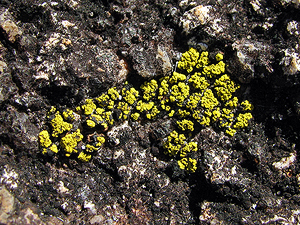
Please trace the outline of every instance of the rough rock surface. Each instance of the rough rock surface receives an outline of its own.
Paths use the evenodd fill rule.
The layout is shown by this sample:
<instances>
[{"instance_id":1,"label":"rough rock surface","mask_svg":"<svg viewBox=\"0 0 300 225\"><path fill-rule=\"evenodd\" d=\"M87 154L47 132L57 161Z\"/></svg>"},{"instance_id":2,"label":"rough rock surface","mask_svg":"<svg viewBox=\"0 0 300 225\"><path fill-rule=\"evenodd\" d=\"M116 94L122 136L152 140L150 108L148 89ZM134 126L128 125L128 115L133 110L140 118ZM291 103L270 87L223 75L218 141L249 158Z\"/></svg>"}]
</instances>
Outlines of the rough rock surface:
<instances>
[{"instance_id":1,"label":"rough rock surface","mask_svg":"<svg viewBox=\"0 0 300 225\"><path fill-rule=\"evenodd\" d=\"M0 224L300 224L300 169L298 161L300 141L300 35L300 2L295 0L268 1L264 0L223 0L219 1L189 0L124 1L88 0L23 0L17 1L1 0L0 5ZM127 81L137 87L146 80L170 75L182 53L190 47L224 53L227 70L241 86L240 94L250 100L254 104L253 120L250 126L233 137L229 137L211 127L199 131L195 138L199 147L198 169L195 173L186 174L177 167L176 162L163 154L162 141L171 131L172 121L163 119L121 124L107 132L109 143L86 164L71 158L42 155L38 145L38 135L46 120L46 114L51 106L63 107L74 107L89 98L96 97L113 86L120 87Z\"/></svg>"}]
</instances>

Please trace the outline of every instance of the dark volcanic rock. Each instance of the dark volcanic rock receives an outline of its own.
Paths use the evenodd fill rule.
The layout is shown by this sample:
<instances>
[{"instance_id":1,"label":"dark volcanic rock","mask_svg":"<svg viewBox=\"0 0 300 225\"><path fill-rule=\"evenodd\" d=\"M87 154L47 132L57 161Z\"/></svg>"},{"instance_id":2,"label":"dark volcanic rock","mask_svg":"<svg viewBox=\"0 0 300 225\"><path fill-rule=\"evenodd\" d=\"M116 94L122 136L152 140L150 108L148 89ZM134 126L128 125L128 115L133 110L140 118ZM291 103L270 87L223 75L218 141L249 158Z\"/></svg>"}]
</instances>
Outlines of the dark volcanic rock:
<instances>
[{"instance_id":1,"label":"dark volcanic rock","mask_svg":"<svg viewBox=\"0 0 300 225\"><path fill-rule=\"evenodd\" d=\"M71 1L30 0L10 1L2 0L0 6L0 224L222 224L298 224L300 220L299 210L300 198L300 170L298 157L300 117L300 38L299 1L289 0L268 1L264 0L238 0L208 1L201 0L119 1L93 0ZM49 128L46 117L51 105L61 109L74 108L89 98L97 97L112 87L122 88L126 80L136 88L146 81L171 75L181 54L190 47L215 53L222 52L227 66L226 70L241 87L237 94L240 99L248 99L254 104L253 119L249 127L231 138L213 127L196 128L194 134L199 149L195 154L198 168L194 174L187 174L178 168L177 161L165 155L162 145L164 139L174 128L176 121L162 116L155 120L140 120L120 123L109 129L100 131L107 137L105 146L94 154L90 162L84 163L73 157L66 157L62 154L43 155L38 145L38 135L41 130Z\"/></svg>"}]
</instances>

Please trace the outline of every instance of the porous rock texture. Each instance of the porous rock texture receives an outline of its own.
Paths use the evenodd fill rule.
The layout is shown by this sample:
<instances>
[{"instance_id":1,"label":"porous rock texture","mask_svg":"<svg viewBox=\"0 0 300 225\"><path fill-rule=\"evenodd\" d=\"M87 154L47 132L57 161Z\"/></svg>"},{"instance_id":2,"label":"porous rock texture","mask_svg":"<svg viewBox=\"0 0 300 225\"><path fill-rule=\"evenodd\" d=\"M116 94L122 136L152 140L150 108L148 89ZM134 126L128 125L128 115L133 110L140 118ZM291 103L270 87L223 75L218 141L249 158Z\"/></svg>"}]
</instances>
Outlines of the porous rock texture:
<instances>
[{"instance_id":1,"label":"porous rock texture","mask_svg":"<svg viewBox=\"0 0 300 225\"><path fill-rule=\"evenodd\" d=\"M233 0L205 1L201 0L139 0L117 1L97 0L23 0L17 1L1 0L0 8L0 224L9 224L295 224L300 223L300 171L298 159L300 116L300 36L299 1ZM181 53L190 47L224 53L227 71L241 86L239 95L249 99L254 106L253 120L248 128L231 137L211 127L199 130L195 137L200 151L197 171L189 175L180 170L175 160L163 154L162 141L172 130L175 121L163 119L123 124L106 133L111 141L86 164L72 158L42 155L38 145L38 135L46 121L46 112L53 106L72 108L90 98L97 97L111 87L121 87L126 80L135 86L140 86L144 81L169 75L174 69Z\"/></svg>"}]
</instances>

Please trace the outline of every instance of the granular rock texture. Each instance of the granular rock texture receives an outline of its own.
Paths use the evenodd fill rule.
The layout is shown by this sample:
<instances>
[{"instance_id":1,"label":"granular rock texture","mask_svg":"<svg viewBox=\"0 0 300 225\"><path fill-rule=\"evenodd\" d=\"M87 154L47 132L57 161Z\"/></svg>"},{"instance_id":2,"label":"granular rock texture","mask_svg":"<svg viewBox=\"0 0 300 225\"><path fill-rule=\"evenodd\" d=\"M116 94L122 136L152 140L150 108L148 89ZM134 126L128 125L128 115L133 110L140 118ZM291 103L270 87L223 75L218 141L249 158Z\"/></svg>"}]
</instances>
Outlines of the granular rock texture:
<instances>
[{"instance_id":1,"label":"granular rock texture","mask_svg":"<svg viewBox=\"0 0 300 225\"><path fill-rule=\"evenodd\" d=\"M300 171L298 159L300 116L300 38L299 1L233 0L212 1L194 0L171 1L159 0L155 1L57 0L27 0L15 1L1 0L0 5L0 223L5 224L295 224L300 223ZM194 142L198 144L197 167L195 173L188 173L178 167L177 159L164 154L163 142L176 125L176 121L166 118L132 121L116 125L104 131L107 140L103 147L95 153L89 162L82 162L75 157L64 157L54 154L42 154L38 138L39 134L47 125L47 114L52 106L64 110L85 104L86 100L98 97L113 87L120 89L128 82L135 88L152 79L158 80L173 73L182 54L191 48L210 52L212 57L222 52L226 66L226 71L241 88L236 92L239 98L248 100L255 106L252 112L253 118L248 127L231 136L216 127L195 128Z\"/></svg>"}]
</instances>

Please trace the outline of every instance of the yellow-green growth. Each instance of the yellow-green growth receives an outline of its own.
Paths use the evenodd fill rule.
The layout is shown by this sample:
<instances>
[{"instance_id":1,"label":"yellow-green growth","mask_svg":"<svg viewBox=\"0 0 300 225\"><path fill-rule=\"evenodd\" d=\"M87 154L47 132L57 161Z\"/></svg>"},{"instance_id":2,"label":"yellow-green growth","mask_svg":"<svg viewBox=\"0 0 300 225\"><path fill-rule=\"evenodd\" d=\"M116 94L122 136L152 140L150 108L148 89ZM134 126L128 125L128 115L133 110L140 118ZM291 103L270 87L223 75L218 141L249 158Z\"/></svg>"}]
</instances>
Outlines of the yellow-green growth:
<instances>
[{"instance_id":1,"label":"yellow-green growth","mask_svg":"<svg viewBox=\"0 0 300 225\"><path fill-rule=\"evenodd\" d=\"M61 134L72 129L73 127L73 125L69 123L64 121L63 118L59 112L57 112L59 111L55 112L54 117L50 122L50 123L52 127L52 135L53 137L57 137Z\"/></svg>"},{"instance_id":2,"label":"yellow-green growth","mask_svg":"<svg viewBox=\"0 0 300 225\"><path fill-rule=\"evenodd\" d=\"M62 114L64 119L67 121L73 122L75 120L75 116L73 110L67 109L65 110L64 110Z\"/></svg>"},{"instance_id":3,"label":"yellow-green growth","mask_svg":"<svg viewBox=\"0 0 300 225\"><path fill-rule=\"evenodd\" d=\"M226 102L225 106L231 108L232 109L237 107L238 105L238 99L239 98L235 97L233 98L227 102Z\"/></svg>"},{"instance_id":4,"label":"yellow-green growth","mask_svg":"<svg viewBox=\"0 0 300 225\"><path fill-rule=\"evenodd\" d=\"M58 151L58 148L56 144L52 144L49 148L52 152L57 153L58 153L59 149Z\"/></svg>"},{"instance_id":5,"label":"yellow-green growth","mask_svg":"<svg viewBox=\"0 0 300 225\"><path fill-rule=\"evenodd\" d=\"M206 77L213 78L225 72L225 63L222 61L221 61L216 64L212 64L207 66L203 68L203 72L202 72Z\"/></svg>"},{"instance_id":6,"label":"yellow-green growth","mask_svg":"<svg viewBox=\"0 0 300 225\"><path fill-rule=\"evenodd\" d=\"M182 107L182 104L185 99L189 96L189 86L182 82L179 82L178 85L173 85L171 89L171 93L170 100L172 102L176 102L178 106Z\"/></svg>"},{"instance_id":7,"label":"yellow-green growth","mask_svg":"<svg viewBox=\"0 0 300 225\"><path fill-rule=\"evenodd\" d=\"M175 113L175 110L171 110L169 114L168 113L169 117L173 117Z\"/></svg>"},{"instance_id":8,"label":"yellow-green growth","mask_svg":"<svg viewBox=\"0 0 300 225\"><path fill-rule=\"evenodd\" d=\"M92 153L90 152L98 151L98 148L90 144L87 144L86 146L86 150L85 148L86 152Z\"/></svg>"},{"instance_id":9,"label":"yellow-green growth","mask_svg":"<svg viewBox=\"0 0 300 225\"><path fill-rule=\"evenodd\" d=\"M186 139L185 135L183 134L179 134L175 131L172 131L167 138L167 140L163 145L164 149L166 149L165 154L168 154L170 156L176 156L179 151L181 147L184 143Z\"/></svg>"},{"instance_id":10,"label":"yellow-green growth","mask_svg":"<svg viewBox=\"0 0 300 225\"><path fill-rule=\"evenodd\" d=\"M69 157L72 153L77 153L77 150L75 149L77 146L78 142L79 142L83 139L83 135L81 134L79 129L78 128L75 132L67 134L62 138L61 139L60 144L61 146L64 150L66 152L65 155Z\"/></svg>"},{"instance_id":11,"label":"yellow-green growth","mask_svg":"<svg viewBox=\"0 0 300 225\"><path fill-rule=\"evenodd\" d=\"M42 130L39 135L39 143L43 153L58 152L59 147L52 143L51 136L60 141L60 149L64 150L67 157L77 152L78 144L83 138L78 128L74 133L75 128L84 127L95 133L87 136L84 143L80 143L80 146L85 146L85 150L80 152L78 159L85 162L90 160L91 156L90 152L98 150L105 142L104 134L96 133L102 131L98 129L101 125L104 132L114 124L113 113L120 113L118 120L131 119L135 121L141 120L141 114L148 119L157 118L161 112L163 119L166 114L170 117L182 118L182 121L177 121L178 129L192 137L195 123L205 126L215 125L222 129L228 136L232 136L240 129L247 127L252 116L253 105L247 100L240 102L234 94L239 87L225 72L226 66L221 53L216 54L212 65L207 51L199 52L191 47L187 52L183 53L178 65L179 71L174 72L170 75L157 80L146 81L140 88L141 96L139 96L139 91L130 86L126 80L125 87L118 91L116 87L111 88L105 93L94 99L87 99L83 105L76 107L76 113L69 109L65 110L60 114L55 107L51 108L47 116L52 128L50 134ZM174 131L167 138L163 145L166 154L180 158L178 162L179 167L189 172L195 172L197 160L190 158L197 149L197 144L193 142L186 143L188 138ZM88 126L81 126L84 122ZM89 133L89 130L83 132Z\"/></svg>"},{"instance_id":12,"label":"yellow-green growth","mask_svg":"<svg viewBox=\"0 0 300 225\"><path fill-rule=\"evenodd\" d=\"M232 98L232 94L240 87L234 83L226 73L225 75L222 75L218 80L217 78L214 84L215 88L214 89L216 90L217 94L223 102L227 101Z\"/></svg>"},{"instance_id":13,"label":"yellow-green growth","mask_svg":"<svg viewBox=\"0 0 300 225\"><path fill-rule=\"evenodd\" d=\"M187 120L185 119L181 121L177 121L177 122L179 129L181 129L183 131L189 130L192 131L194 130L194 124L191 120Z\"/></svg>"},{"instance_id":14,"label":"yellow-green growth","mask_svg":"<svg viewBox=\"0 0 300 225\"><path fill-rule=\"evenodd\" d=\"M113 117L112 116L112 112L110 111L105 112L103 113L103 117L105 120L109 125L113 125L114 121Z\"/></svg>"},{"instance_id":15,"label":"yellow-green growth","mask_svg":"<svg viewBox=\"0 0 300 225\"><path fill-rule=\"evenodd\" d=\"M160 79L161 84L160 82L159 92L159 96L158 99L162 99L163 97L164 96L168 94L169 92L169 86L168 82L169 78L168 76L166 77L164 77Z\"/></svg>"},{"instance_id":16,"label":"yellow-green growth","mask_svg":"<svg viewBox=\"0 0 300 225\"><path fill-rule=\"evenodd\" d=\"M91 114L89 118L91 119L89 120L91 120L98 124L104 121L103 115L104 116L106 115L103 113L101 114Z\"/></svg>"},{"instance_id":17,"label":"yellow-green growth","mask_svg":"<svg viewBox=\"0 0 300 225\"><path fill-rule=\"evenodd\" d=\"M180 82L185 81L187 77L186 76L186 75L176 72L173 72L172 76L169 78L169 82L172 84Z\"/></svg>"},{"instance_id":18,"label":"yellow-green growth","mask_svg":"<svg viewBox=\"0 0 300 225\"><path fill-rule=\"evenodd\" d=\"M122 91L122 95L125 100L126 101L131 105L136 101L139 94L139 93L135 88L131 88L128 90L125 88L123 88Z\"/></svg>"},{"instance_id":19,"label":"yellow-green growth","mask_svg":"<svg viewBox=\"0 0 300 225\"><path fill-rule=\"evenodd\" d=\"M208 81L206 80L204 76L202 76L202 74L198 72L197 72L193 74L188 81L188 82L192 84L194 88L199 89L202 91L206 89L209 85Z\"/></svg>"},{"instance_id":20,"label":"yellow-green growth","mask_svg":"<svg viewBox=\"0 0 300 225\"><path fill-rule=\"evenodd\" d=\"M48 149L53 152L56 153L58 153L58 149L57 145L53 144L52 143L51 138L50 140L50 136L48 132L49 131L44 130L39 133L39 143L40 145L43 149L42 154L46 154L48 151Z\"/></svg>"},{"instance_id":21,"label":"yellow-green growth","mask_svg":"<svg viewBox=\"0 0 300 225\"><path fill-rule=\"evenodd\" d=\"M131 118L136 121L137 121L140 116L140 114L136 112L136 113L131 114Z\"/></svg>"},{"instance_id":22,"label":"yellow-green growth","mask_svg":"<svg viewBox=\"0 0 300 225\"><path fill-rule=\"evenodd\" d=\"M108 109L113 109L114 105L114 101L111 99L110 99L109 95L105 94L102 94L102 95L95 99L98 103L100 107L104 108L104 107Z\"/></svg>"},{"instance_id":23,"label":"yellow-green growth","mask_svg":"<svg viewBox=\"0 0 300 225\"><path fill-rule=\"evenodd\" d=\"M218 54L217 53L215 57L217 61L219 61L223 60L223 54L219 53Z\"/></svg>"},{"instance_id":24,"label":"yellow-green growth","mask_svg":"<svg viewBox=\"0 0 300 225\"><path fill-rule=\"evenodd\" d=\"M121 110L122 111L122 115L121 113L120 116L121 118L123 115L123 119L127 119L128 117L129 112L130 114L131 107L127 104L129 103L123 102L119 102L117 108Z\"/></svg>"},{"instance_id":25,"label":"yellow-green growth","mask_svg":"<svg viewBox=\"0 0 300 225\"><path fill-rule=\"evenodd\" d=\"M154 105L154 102L148 102L146 103L141 100L140 100L137 102L136 109L141 112L148 111L152 109Z\"/></svg>"},{"instance_id":26,"label":"yellow-green growth","mask_svg":"<svg viewBox=\"0 0 300 225\"><path fill-rule=\"evenodd\" d=\"M105 138L103 136L99 136L96 138L97 142L96 145L97 147L101 147L105 142Z\"/></svg>"},{"instance_id":27,"label":"yellow-green growth","mask_svg":"<svg viewBox=\"0 0 300 225\"><path fill-rule=\"evenodd\" d=\"M183 53L181 59L178 63L178 68L181 69L187 70L188 74L189 73L193 71L193 67L195 67L199 57L199 53L196 49L192 48L190 48L187 52Z\"/></svg>"},{"instance_id":28,"label":"yellow-green growth","mask_svg":"<svg viewBox=\"0 0 300 225\"><path fill-rule=\"evenodd\" d=\"M235 132L236 134L236 129L229 128L224 132L227 134L231 136L234 136Z\"/></svg>"},{"instance_id":29,"label":"yellow-green growth","mask_svg":"<svg viewBox=\"0 0 300 225\"><path fill-rule=\"evenodd\" d=\"M143 92L143 98L148 101L152 98L156 96L156 92L158 88L158 85L156 80L152 80L148 82L144 82L144 84L140 87Z\"/></svg>"},{"instance_id":30,"label":"yellow-green growth","mask_svg":"<svg viewBox=\"0 0 300 225\"><path fill-rule=\"evenodd\" d=\"M83 153L85 152L80 152L79 156L78 154L78 159L82 161L83 162L87 162L91 159L91 155L89 154Z\"/></svg>"},{"instance_id":31,"label":"yellow-green growth","mask_svg":"<svg viewBox=\"0 0 300 225\"><path fill-rule=\"evenodd\" d=\"M115 100L119 99L120 95L116 88L117 87L112 87L114 88L110 88L107 93L108 93L109 96L110 94L111 99L115 101Z\"/></svg>"},{"instance_id":32,"label":"yellow-green growth","mask_svg":"<svg viewBox=\"0 0 300 225\"><path fill-rule=\"evenodd\" d=\"M232 124L234 119L234 114L231 109L223 108L221 111L220 121L219 126L222 127L231 127Z\"/></svg>"},{"instance_id":33,"label":"yellow-green growth","mask_svg":"<svg viewBox=\"0 0 300 225\"><path fill-rule=\"evenodd\" d=\"M219 120L221 116L220 108L218 108L212 111L212 118L213 122L215 122Z\"/></svg>"},{"instance_id":34,"label":"yellow-green growth","mask_svg":"<svg viewBox=\"0 0 300 225\"><path fill-rule=\"evenodd\" d=\"M93 113L93 112L96 108L96 106L94 102L93 103L93 99L86 99L86 103L83 105L81 107L84 112L85 115L89 115Z\"/></svg>"},{"instance_id":35,"label":"yellow-green growth","mask_svg":"<svg viewBox=\"0 0 300 225\"><path fill-rule=\"evenodd\" d=\"M196 64L196 68L199 69L204 67L208 65L209 63L208 53L207 51L203 51L202 53L201 51L200 57L197 62Z\"/></svg>"},{"instance_id":36,"label":"yellow-green growth","mask_svg":"<svg viewBox=\"0 0 300 225\"><path fill-rule=\"evenodd\" d=\"M188 172L189 173L194 173L196 171L197 167L197 163L196 159L188 158L183 158L178 161L179 168Z\"/></svg>"},{"instance_id":37,"label":"yellow-green growth","mask_svg":"<svg viewBox=\"0 0 300 225\"><path fill-rule=\"evenodd\" d=\"M96 123L92 120L86 120L87 126L91 127L92 128L96 126Z\"/></svg>"},{"instance_id":38,"label":"yellow-green growth","mask_svg":"<svg viewBox=\"0 0 300 225\"><path fill-rule=\"evenodd\" d=\"M207 116L203 116L199 122L201 125L205 126L209 126L210 124L210 117Z\"/></svg>"},{"instance_id":39,"label":"yellow-green growth","mask_svg":"<svg viewBox=\"0 0 300 225\"><path fill-rule=\"evenodd\" d=\"M48 132L49 131L44 130L40 132L38 136L39 138L39 142L40 146L44 148L48 148L52 143L51 138L50 140L50 136Z\"/></svg>"},{"instance_id":40,"label":"yellow-green growth","mask_svg":"<svg viewBox=\"0 0 300 225\"><path fill-rule=\"evenodd\" d=\"M182 110L180 109L177 111L177 115L182 118L188 117L191 113L186 110Z\"/></svg>"},{"instance_id":41,"label":"yellow-green growth","mask_svg":"<svg viewBox=\"0 0 300 225\"><path fill-rule=\"evenodd\" d=\"M164 99L162 100L161 101L161 108L166 111L170 111L171 109L172 108L168 105L165 105L169 103L169 99Z\"/></svg>"},{"instance_id":42,"label":"yellow-green growth","mask_svg":"<svg viewBox=\"0 0 300 225\"><path fill-rule=\"evenodd\" d=\"M149 119L153 119L157 116L156 115L160 113L160 112L157 107L158 106L153 106L150 112L146 114L146 117Z\"/></svg>"},{"instance_id":43,"label":"yellow-green growth","mask_svg":"<svg viewBox=\"0 0 300 225\"><path fill-rule=\"evenodd\" d=\"M217 106L218 106L219 102L215 96L214 95L211 89L207 89L204 93L202 98L201 101L201 106L207 109L213 110L212 109Z\"/></svg>"},{"instance_id":44,"label":"yellow-green growth","mask_svg":"<svg viewBox=\"0 0 300 225\"><path fill-rule=\"evenodd\" d=\"M242 102L241 105L243 107L243 111L252 111L254 107L253 106L248 100L246 100Z\"/></svg>"},{"instance_id":45,"label":"yellow-green growth","mask_svg":"<svg viewBox=\"0 0 300 225\"><path fill-rule=\"evenodd\" d=\"M186 108L187 108L191 110L195 109L198 105L198 104L201 99L201 94L197 93L193 93L193 94L189 96L188 103L187 101Z\"/></svg>"},{"instance_id":46,"label":"yellow-green growth","mask_svg":"<svg viewBox=\"0 0 300 225\"><path fill-rule=\"evenodd\" d=\"M195 142L190 142L184 146L181 150L180 153L180 157L186 157L187 153L194 152L196 152L198 149L197 143Z\"/></svg>"},{"instance_id":47,"label":"yellow-green growth","mask_svg":"<svg viewBox=\"0 0 300 225\"><path fill-rule=\"evenodd\" d=\"M236 119L237 119L236 123L233 126L233 128L237 129L241 129L247 127L249 124L249 120L253 118L252 114L250 113L240 113Z\"/></svg>"}]
</instances>

